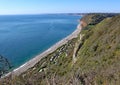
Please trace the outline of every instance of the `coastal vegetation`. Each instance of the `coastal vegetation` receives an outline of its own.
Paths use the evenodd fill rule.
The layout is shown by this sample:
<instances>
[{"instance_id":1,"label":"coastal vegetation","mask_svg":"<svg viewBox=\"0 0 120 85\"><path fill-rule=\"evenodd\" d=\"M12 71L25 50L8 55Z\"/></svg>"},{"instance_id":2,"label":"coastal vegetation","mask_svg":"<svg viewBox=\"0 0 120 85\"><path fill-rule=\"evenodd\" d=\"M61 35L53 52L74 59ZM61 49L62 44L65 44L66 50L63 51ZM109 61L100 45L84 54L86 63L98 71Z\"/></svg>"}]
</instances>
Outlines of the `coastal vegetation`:
<instances>
[{"instance_id":1,"label":"coastal vegetation","mask_svg":"<svg viewBox=\"0 0 120 85\"><path fill-rule=\"evenodd\" d=\"M1 55L0 56L0 77L6 73L9 72L9 71L12 67L10 63L7 58L6 58Z\"/></svg>"},{"instance_id":2,"label":"coastal vegetation","mask_svg":"<svg viewBox=\"0 0 120 85\"><path fill-rule=\"evenodd\" d=\"M85 23L86 23L86 26L84 26L78 37L73 39L69 41L64 45L60 47L54 52L48 55L43 58L33 67L29 69L25 72L18 76L11 75L7 77L0 80L0 85L119 85L120 83L120 33L120 15L118 14L87 14L80 20ZM74 57L77 59L74 61ZM73 58L74 53L76 54Z\"/></svg>"}]
</instances>

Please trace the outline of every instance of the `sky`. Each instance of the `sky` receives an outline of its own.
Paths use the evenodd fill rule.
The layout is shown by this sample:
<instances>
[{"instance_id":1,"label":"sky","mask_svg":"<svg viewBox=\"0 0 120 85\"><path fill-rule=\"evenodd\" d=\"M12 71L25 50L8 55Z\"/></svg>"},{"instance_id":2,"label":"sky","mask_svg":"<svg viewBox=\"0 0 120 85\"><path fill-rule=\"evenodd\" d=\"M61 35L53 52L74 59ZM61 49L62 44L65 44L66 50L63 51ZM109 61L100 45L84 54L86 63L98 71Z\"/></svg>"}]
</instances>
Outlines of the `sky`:
<instances>
[{"instance_id":1,"label":"sky","mask_svg":"<svg viewBox=\"0 0 120 85\"><path fill-rule=\"evenodd\" d=\"M116 13L120 12L120 0L0 0L0 15L9 14L37 14L54 13L81 13L98 12L116 12Z\"/></svg>"}]
</instances>

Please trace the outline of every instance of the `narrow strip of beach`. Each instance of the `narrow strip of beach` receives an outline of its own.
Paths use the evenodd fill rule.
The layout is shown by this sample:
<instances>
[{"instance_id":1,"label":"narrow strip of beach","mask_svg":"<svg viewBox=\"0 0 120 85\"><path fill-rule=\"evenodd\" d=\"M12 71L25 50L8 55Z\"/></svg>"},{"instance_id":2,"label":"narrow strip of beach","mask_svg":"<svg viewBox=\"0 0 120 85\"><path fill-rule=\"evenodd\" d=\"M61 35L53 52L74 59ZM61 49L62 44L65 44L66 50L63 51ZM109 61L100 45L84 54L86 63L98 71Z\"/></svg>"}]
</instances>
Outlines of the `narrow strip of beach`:
<instances>
[{"instance_id":1,"label":"narrow strip of beach","mask_svg":"<svg viewBox=\"0 0 120 85\"><path fill-rule=\"evenodd\" d=\"M52 53L60 47L65 44L70 40L74 38L77 38L82 29L81 24L78 24L77 28L73 33L69 35L65 38L58 42L54 45L52 46L48 49L39 55L38 55L32 59L28 61L24 64L19 67L8 73L4 76L3 77L3 78L7 76L11 75L15 76L13 75L18 76L22 73L26 71L30 68L34 66L36 64L43 58Z\"/></svg>"}]
</instances>

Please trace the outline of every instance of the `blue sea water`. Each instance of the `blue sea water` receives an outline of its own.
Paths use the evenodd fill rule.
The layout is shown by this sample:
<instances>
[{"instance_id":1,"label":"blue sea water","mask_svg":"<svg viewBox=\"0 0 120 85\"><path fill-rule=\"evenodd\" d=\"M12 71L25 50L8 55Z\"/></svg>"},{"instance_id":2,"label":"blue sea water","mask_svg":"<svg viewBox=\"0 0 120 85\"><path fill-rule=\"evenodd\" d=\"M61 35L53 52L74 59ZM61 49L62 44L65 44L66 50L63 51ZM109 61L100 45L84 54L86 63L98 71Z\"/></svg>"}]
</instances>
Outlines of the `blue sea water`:
<instances>
[{"instance_id":1,"label":"blue sea water","mask_svg":"<svg viewBox=\"0 0 120 85\"><path fill-rule=\"evenodd\" d=\"M53 14L49 15L45 14L46 15L3 15L0 16L0 55L1 55L7 58L9 61L14 67L14 68L19 66L21 65L32 58L46 50L53 45L70 34L76 29L78 22L77 20L81 18L80 16L67 15L63 15Z\"/></svg>"}]
</instances>

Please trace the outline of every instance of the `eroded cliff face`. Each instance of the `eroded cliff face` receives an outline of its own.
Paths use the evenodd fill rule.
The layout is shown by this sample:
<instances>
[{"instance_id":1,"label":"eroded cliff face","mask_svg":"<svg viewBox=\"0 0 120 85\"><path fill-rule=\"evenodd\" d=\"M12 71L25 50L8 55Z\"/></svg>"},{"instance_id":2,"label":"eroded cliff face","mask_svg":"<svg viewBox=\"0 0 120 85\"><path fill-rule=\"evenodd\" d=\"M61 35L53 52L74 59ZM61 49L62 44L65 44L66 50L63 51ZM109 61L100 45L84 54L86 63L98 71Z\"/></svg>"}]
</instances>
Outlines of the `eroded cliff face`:
<instances>
[{"instance_id":1,"label":"eroded cliff face","mask_svg":"<svg viewBox=\"0 0 120 85\"><path fill-rule=\"evenodd\" d=\"M83 44L81 48L79 50L77 54L77 60L75 64L75 67L77 67L81 70L76 71L78 72L78 76L81 82L85 85L119 85L120 83L120 62L119 64L120 56L120 48L119 50L120 44L120 15L116 15L118 16L108 17L106 18L97 24L95 25L88 24L83 30L81 33L81 34L85 34L84 35L82 39Z\"/></svg>"},{"instance_id":2,"label":"eroded cliff face","mask_svg":"<svg viewBox=\"0 0 120 85\"><path fill-rule=\"evenodd\" d=\"M91 16L90 18L91 15L87 15L83 18L85 18L84 22L82 18L81 23L84 27L82 31L77 38L71 40L67 43L59 48L54 52L45 57L38 63L32 68L23 73L19 76L13 77L11 76L7 78L0 82L3 85L119 85L120 83L120 34L120 15L112 17L104 18L103 20L99 21L95 24L89 24L87 23L89 22L85 20L90 20ZM96 16L97 15L92 15L92 16ZM97 20L92 20L95 21Z\"/></svg>"},{"instance_id":3,"label":"eroded cliff face","mask_svg":"<svg viewBox=\"0 0 120 85\"><path fill-rule=\"evenodd\" d=\"M88 25L87 24L84 20L80 20L80 21L82 28L84 28Z\"/></svg>"},{"instance_id":4,"label":"eroded cliff face","mask_svg":"<svg viewBox=\"0 0 120 85\"><path fill-rule=\"evenodd\" d=\"M108 18L115 16L119 14L115 14L109 13L111 14L101 13L89 13L91 14L84 15L82 19L80 20L83 26L83 28L87 26L88 25L95 25L99 23L106 18L110 17Z\"/></svg>"}]
</instances>

